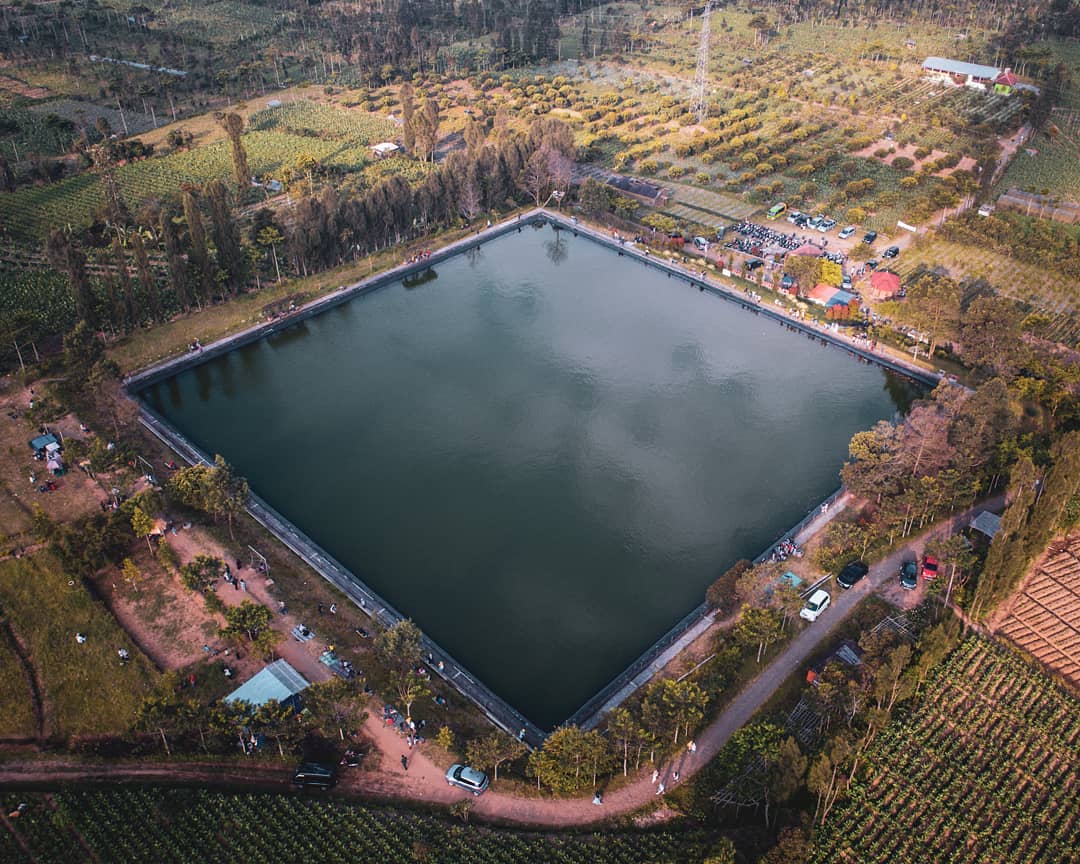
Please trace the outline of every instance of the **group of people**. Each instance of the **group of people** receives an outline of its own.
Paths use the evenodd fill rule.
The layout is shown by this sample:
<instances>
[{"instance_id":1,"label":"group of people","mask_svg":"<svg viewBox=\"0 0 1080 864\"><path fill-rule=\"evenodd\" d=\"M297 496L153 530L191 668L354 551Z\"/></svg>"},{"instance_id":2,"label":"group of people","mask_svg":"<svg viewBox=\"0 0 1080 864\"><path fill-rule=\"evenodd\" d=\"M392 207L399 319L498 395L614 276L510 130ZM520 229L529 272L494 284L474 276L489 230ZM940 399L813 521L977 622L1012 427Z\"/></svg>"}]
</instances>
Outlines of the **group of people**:
<instances>
[{"instance_id":1,"label":"group of people","mask_svg":"<svg viewBox=\"0 0 1080 864\"><path fill-rule=\"evenodd\" d=\"M419 263L430 258L432 254L430 250L423 250L408 258L403 260L403 265L409 265Z\"/></svg>"},{"instance_id":2,"label":"group of people","mask_svg":"<svg viewBox=\"0 0 1080 864\"><path fill-rule=\"evenodd\" d=\"M201 353L204 349L199 339L196 337L189 345L188 349L190 353Z\"/></svg>"},{"instance_id":3,"label":"group of people","mask_svg":"<svg viewBox=\"0 0 1080 864\"><path fill-rule=\"evenodd\" d=\"M800 547L790 539L784 539L774 548L768 561L772 562L783 561L790 557L802 557L803 553Z\"/></svg>"}]
</instances>

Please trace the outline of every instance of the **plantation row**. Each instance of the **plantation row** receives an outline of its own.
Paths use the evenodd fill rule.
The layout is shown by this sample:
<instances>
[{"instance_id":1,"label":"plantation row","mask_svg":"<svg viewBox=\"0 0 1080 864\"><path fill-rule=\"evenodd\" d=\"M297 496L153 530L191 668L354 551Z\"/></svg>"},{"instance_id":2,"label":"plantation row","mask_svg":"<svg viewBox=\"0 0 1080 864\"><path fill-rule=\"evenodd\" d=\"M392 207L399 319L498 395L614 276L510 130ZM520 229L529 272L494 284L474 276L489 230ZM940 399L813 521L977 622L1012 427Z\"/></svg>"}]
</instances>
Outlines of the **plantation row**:
<instances>
[{"instance_id":1,"label":"plantation row","mask_svg":"<svg viewBox=\"0 0 1080 864\"><path fill-rule=\"evenodd\" d=\"M973 637L958 648L930 682L911 718L886 729L871 747L860 775L851 785L849 805L831 816L816 843L812 862L942 861L957 862L1080 862L1080 702L1012 654L990 642Z\"/></svg>"},{"instance_id":2,"label":"plantation row","mask_svg":"<svg viewBox=\"0 0 1080 864\"><path fill-rule=\"evenodd\" d=\"M9 812L21 800L31 804L12 826L40 864L65 864L86 858L79 837L100 861L199 864L242 861L246 864L291 861L350 864L358 861L389 862L421 860L443 864L535 864L576 864L585 860L597 864L632 864L648 862L700 861L707 848L699 831L623 832L551 838L535 834L491 830L400 810L376 809L334 801L270 794L232 794L190 789L143 788L116 790L68 791L53 795L51 802L40 796L5 796L3 803ZM0 829L0 857L12 846L7 830ZM19 861L18 855L3 860Z\"/></svg>"},{"instance_id":3,"label":"plantation row","mask_svg":"<svg viewBox=\"0 0 1080 864\"><path fill-rule=\"evenodd\" d=\"M0 196L0 224L6 225L14 240L41 242L52 228L65 225L76 227L91 224L95 211L105 203L99 175L86 173L45 186L24 188ZM203 147L124 165L117 170L118 181L128 206L134 211L145 198L175 195L184 183L201 185L213 179L231 177L232 165L228 142L220 141ZM362 169L370 160L368 149L362 144L267 130L248 132L243 138L251 170L258 175L279 176L284 169L294 169L301 158L311 156L320 166L352 171Z\"/></svg>"}]
</instances>

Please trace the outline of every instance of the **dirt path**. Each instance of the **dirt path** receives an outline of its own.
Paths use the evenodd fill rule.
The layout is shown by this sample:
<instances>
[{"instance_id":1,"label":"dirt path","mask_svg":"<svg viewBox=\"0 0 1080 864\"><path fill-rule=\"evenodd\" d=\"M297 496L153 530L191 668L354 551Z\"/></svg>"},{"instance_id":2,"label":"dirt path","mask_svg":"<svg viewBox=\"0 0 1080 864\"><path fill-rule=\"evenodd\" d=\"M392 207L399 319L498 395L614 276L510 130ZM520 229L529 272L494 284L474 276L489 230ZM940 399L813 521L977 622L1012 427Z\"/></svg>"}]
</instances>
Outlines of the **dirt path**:
<instances>
[{"instance_id":1,"label":"dirt path","mask_svg":"<svg viewBox=\"0 0 1080 864\"><path fill-rule=\"evenodd\" d=\"M1005 500L1001 494L924 532L874 565L865 579L850 591L833 591L834 603L821 622L803 629L734 699L696 738L697 753L682 752L673 762L663 765L658 778L669 791L675 784L673 771L677 769L683 782L715 757L734 732L746 724L789 676L807 663L864 598L893 582L903 559L921 556L928 540L963 526L978 509L1000 509ZM39 760L28 762L11 761L0 766L0 786L27 783L136 780L237 785L281 789L289 783L289 769L283 765L214 763L146 764L120 762L92 766L71 760ZM442 804L470 798L467 792L446 785L442 771L421 748L409 748L393 728L382 725L378 703L373 702L363 730L381 756L378 765L354 772L344 771L340 787L343 792ZM495 821L550 827L590 825L641 808L658 797L650 773L642 773L628 785L604 795L603 806L592 805L591 797L558 800L520 797L492 790L476 800L475 815ZM290 651L303 674L327 671L312 656ZM199 551L212 552L214 543L206 543ZM400 756L407 756L408 770L401 768Z\"/></svg>"}]
</instances>

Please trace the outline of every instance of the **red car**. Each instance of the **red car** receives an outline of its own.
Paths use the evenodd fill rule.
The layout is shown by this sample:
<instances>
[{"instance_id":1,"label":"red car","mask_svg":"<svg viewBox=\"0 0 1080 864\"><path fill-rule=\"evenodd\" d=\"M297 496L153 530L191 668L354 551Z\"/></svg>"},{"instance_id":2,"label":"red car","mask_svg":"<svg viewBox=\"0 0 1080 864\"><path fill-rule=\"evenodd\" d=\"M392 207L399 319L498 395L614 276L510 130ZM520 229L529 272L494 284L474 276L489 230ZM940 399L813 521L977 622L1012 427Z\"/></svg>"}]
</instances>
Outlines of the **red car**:
<instances>
[{"instance_id":1,"label":"red car","mask_svg":"<svg viewBox=\"0 0 1080 864\"><path fill-rule=\"evenodd\" d=\"M928 555L924 558L922 573L924 579L933 579L937 577L939 568L939 562L935 557Z\"/></svg>"}]
</instances>

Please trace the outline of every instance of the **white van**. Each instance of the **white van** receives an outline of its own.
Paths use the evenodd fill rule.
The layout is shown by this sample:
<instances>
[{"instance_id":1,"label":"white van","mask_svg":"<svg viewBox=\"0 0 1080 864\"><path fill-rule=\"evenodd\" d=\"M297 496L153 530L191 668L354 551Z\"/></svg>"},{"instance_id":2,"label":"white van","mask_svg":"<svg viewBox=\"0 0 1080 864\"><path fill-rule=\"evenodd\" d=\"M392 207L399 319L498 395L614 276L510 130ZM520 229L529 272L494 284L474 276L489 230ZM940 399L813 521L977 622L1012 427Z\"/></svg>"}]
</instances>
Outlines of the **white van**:
<instances>
[{"instance_id":1,"label":"white van","mask_svg":"<svg viewBox=\"0 0 1080 864\"><path fill-rule=\"evenodd\" d=\"M829 607L831 600L830 595L825 591L819 589L810 596L800 614L801 618L810 622L816 621L819 616Z\"/></svg>"}]
</instances>

